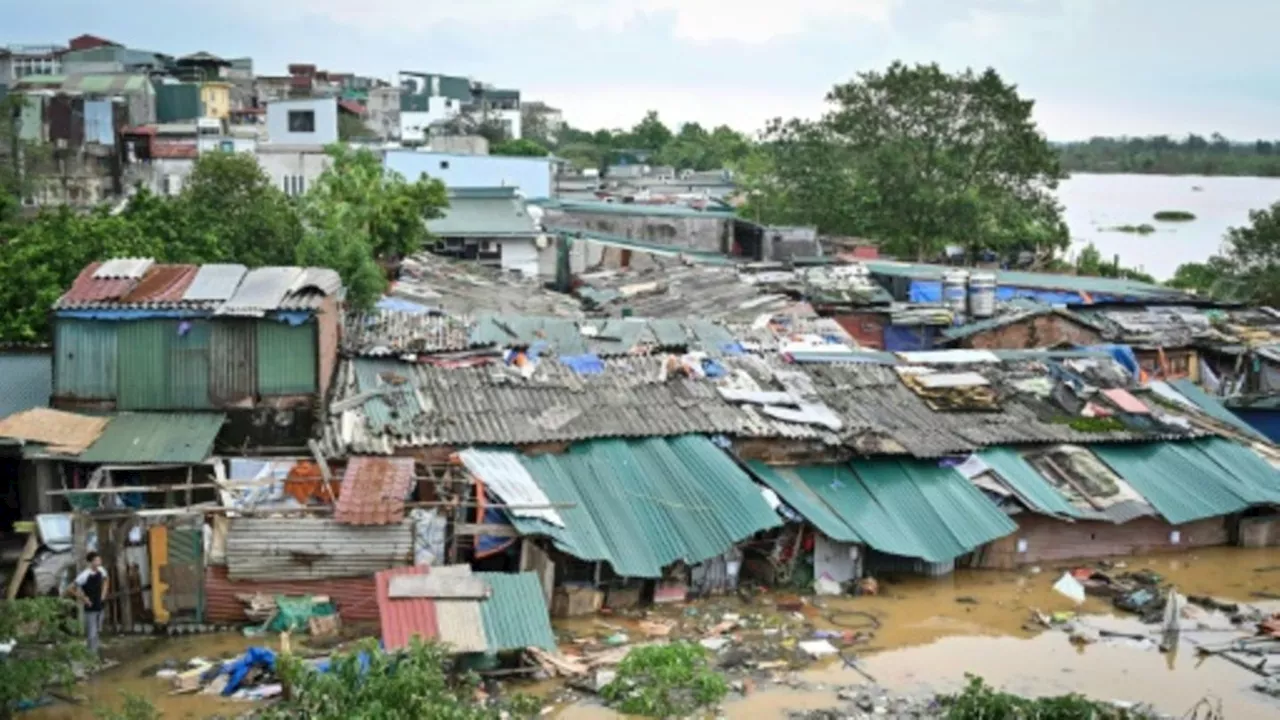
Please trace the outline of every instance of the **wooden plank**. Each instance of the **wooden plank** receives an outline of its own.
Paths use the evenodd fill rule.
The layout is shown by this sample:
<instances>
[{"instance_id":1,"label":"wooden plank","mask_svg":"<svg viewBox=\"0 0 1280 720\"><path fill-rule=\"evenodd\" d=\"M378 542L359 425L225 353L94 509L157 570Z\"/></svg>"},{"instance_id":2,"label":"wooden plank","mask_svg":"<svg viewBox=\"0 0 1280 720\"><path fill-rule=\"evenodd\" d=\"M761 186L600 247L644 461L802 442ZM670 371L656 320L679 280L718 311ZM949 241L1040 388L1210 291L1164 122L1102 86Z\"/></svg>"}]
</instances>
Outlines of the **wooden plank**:
<instances>
[{"instance_id":1,"label":"wooden plank","mask_svg":"<svg viewBox=\"0 0 1280 720\"><path fill-rule=\"evenodd\" d=\"M481 579L476 577L452 575L445 573L432 572L426 575L399 575L391 578L387 594L391 599L418 598L447 599L457 600L470 599L475 600L488 598L493 590Z\"/></svg>"},{"instance_id":2,"label":"wooden plank","mask_svg":"<svg viewBox=\"0 0 1280 720\"><path fill-rule=\"evenodd\" d=\"M500 524L464 524L456 524L454 534L458 536L472 536L481 535L497 537L519 537L519 533L513 526Z\"/></svg>"},{"instance_id":3,"label":"wooden plank","mask_svg":"<svg viewBox=\"0 0 1280 720\"><path fill-rule=\"evenodd\" d=\"M6 600L14 600L21 587L23 581L39 549L39 542L35 529L28 534L28 538L7 589L6 594Z\"/></svg>"},{"instance_id":4,"label":"wooden plank","mask_svg":"<svg viewBox=\"0 0 1280 720\"><path fill-rule=\"evenodd\" d=\"M520 570L523 572L528 571L536 573L542 586L544 597L548 607L552 604L554 589L554 579L555 567L549 555L530 538L526 538L521 544Z\"/></svg>"}]
</instances>

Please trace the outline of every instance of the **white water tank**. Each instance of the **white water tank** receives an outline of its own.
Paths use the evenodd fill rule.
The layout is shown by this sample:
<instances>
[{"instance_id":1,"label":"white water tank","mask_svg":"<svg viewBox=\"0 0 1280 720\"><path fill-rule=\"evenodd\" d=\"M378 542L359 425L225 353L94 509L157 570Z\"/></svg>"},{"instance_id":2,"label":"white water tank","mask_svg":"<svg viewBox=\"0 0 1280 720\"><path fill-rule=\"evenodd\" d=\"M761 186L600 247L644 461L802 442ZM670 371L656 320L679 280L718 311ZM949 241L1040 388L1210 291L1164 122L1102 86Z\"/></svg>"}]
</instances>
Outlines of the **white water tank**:
<instances>
[{"instance_id":1,"label":"white water tank","mask_svg":"<svg viewBox=\"0 0 1280 720\"><path fill-rule=\"evenodd\" d=\"M942 303L958 317L965 314L967 307L967 291L968 271L961 269L951 269L944 272L942 278Z\"/></svg>"},{"instance_id":2,"label":"white water tank","mask_svg":"<svg viewBox=\"0 0 1280 720\"><path fill-rule=\"evenodd\" d=\"M996 300L996 278L994 273L986 271L975 271L970 274L968 282L968 306L970 318L989 318L995 314Z\"/></svg>"}]
</instances>

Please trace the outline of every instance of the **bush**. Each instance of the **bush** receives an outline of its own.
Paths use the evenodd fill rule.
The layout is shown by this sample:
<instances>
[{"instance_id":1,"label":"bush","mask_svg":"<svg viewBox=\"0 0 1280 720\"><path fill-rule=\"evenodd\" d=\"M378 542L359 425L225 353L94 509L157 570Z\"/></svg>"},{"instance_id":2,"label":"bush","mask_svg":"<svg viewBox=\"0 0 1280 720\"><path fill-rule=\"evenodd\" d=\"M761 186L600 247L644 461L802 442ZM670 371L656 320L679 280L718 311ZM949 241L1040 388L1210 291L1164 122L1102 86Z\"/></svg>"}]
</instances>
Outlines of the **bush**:
<instances>
[{"instance_id":1,"label":"bush","mask_svg":"<svg viewBox=\"0 0 1280 720\"><path fill-rule=\"evenodd\" d=\"M1196 216L1192 212L1177 210L1165 210L1154 213L1154 220L1166 222L1183 222L1196 220Z\"/></svg>"},{"instance_id":2,"label":"bush","mask_svg":"<svg viewBox=\"0 0 1280 720\"><path fill-rule=\"evenodd\" d=\"M643 647L632 650L618 667L616 679L602 689L602 694L609 704L625 714L664 718L683 717L703 708L714 706L722 700L728 690L726 680L709 667L706 650L699 645L687 642L675 642L668 644Z\"/></svg>"},{"instance_id":3,"label":"bush","mask_svg":"<svg viewBox=\"0 0 1280 720\"><path fill-rule=\"evenodd\" d=\"M995 690L978 677L967 674L968 684L961 693L936 698L950 720L1146 720L1157 716L1143 709L1123 709L1107 703L1092 700L1076 694L1046 698L1026 698Z\"/></svg>"}]
</instances>

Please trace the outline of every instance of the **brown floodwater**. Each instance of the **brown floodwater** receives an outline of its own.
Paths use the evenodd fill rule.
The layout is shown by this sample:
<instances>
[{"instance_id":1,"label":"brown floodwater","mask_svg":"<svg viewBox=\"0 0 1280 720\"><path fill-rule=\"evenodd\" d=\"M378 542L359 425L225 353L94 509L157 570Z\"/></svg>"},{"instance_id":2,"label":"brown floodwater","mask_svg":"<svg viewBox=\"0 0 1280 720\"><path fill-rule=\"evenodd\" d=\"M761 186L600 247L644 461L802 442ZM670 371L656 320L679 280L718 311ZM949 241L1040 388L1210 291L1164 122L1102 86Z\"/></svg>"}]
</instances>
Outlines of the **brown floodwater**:
<instances>
[{"instance_id":1,"label":"brown floodwater","mask_svg":"<svg viewBox=\"0 0 1280 720\"><path fill-rule=\"evenodd\" d=\"M1129 618L1115 618L1108 600L1091 597L1079 608L1050 588L1066 566L1045 564L1036 572L961 571L942 578L881 578L881 594L873 597L818 598L802 610L804 621L820 629L838 629L839 611L855 610L872 614L881 623L870 642L859 651L860 667L890 690L921 693L958 690L966 673L978 674L994 685L1028 695L1054 695L1073 691L1098 698L1152 703L1165 712L1181 715L1204 696L1218 698L1229 718L1280 717L1280 704L1249 689L1256 676L1219 658L1199 659L1186 646L1173 657L1134 645L1105 642L1078 648L1063 632L1039 630L1029 624L1032 612L1079 612L1088 624L1147 634L1151 630ZM199 718L243 712L246 704L199 695L170 696L166 682L154 678L154 667L167 660L222 657L261 642L231 634L157 641L77 690L95 702L116 701L121 690L147 696L170 718ZM1213 548L1176 554L1123 559L1128 570L1151 569L1184 594L1207 595L1280 611L1280 603L1261 599L1253 593L1280 595L1280 549ZM834 692L806 692L771 687L725 703L726 718L785 718L787 710L832 706L836 701ZM555 623L562 637L608 634L614 626L627 632L633 641L643 638L636 618L602 617ZM865 678L836 661L801 672L801 680L830 686L860 684ZM568 720L590 720L620 716L596 706L578 705L561 709L556 716ZM28 717L68 719L93 717L86 707L61 705L34 712ZM771 596L762 596L750 605L731 607L737 600L719 600L715 606L747 616L771 605ZM661 607L651 615L688 621L684 607Z\"/></svg>"}]
</instances>

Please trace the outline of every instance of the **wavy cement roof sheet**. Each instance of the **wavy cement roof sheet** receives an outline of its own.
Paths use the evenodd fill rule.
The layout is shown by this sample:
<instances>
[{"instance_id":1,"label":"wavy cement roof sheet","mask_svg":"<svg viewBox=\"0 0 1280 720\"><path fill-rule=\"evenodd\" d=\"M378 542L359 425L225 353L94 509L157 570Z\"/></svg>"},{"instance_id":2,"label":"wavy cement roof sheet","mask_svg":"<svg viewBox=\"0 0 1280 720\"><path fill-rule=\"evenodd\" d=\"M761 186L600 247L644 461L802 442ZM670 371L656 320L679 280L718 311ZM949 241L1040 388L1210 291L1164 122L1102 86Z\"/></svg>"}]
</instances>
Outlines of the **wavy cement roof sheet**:
<instances>
[{"instance_id":1,"label":"wavy cement roof sheet","mask_svg":"<svg viewBox=\"0 0 1280 720\"><path fill-rule=\"evenodd\" d=\"M905 557L921 558L929 562L943 562L965 554L986 543L1015 531L1018 526L966 478L954 469L940 467L928 461L878 459L856 461L850 465L812 466L797 469L796 475L837 515L871 547L882 552Z\"/></svg>"},{"instance_id":2,"label":"wavy cement roof sheet","mask_svg":"<svg viewBox=\"0 0 1280 720\"><path fill-rule=\"evenodd\" d=\"M552 501L576 504L560 512L564 528L537 519L512 516L512 522L523 535L547 535L560 550L584 560L606 561L623 577L659 578L663 568L680 559L692 565L717 556L758 532L778 526L780 521L749 476L727 455L703 436L685 436L676 438L627 441L607 439L574 445L565 455L516 456Z\"/></svg>"}]
</instances>

